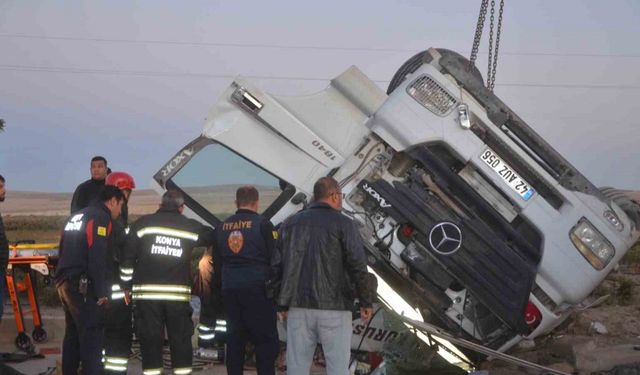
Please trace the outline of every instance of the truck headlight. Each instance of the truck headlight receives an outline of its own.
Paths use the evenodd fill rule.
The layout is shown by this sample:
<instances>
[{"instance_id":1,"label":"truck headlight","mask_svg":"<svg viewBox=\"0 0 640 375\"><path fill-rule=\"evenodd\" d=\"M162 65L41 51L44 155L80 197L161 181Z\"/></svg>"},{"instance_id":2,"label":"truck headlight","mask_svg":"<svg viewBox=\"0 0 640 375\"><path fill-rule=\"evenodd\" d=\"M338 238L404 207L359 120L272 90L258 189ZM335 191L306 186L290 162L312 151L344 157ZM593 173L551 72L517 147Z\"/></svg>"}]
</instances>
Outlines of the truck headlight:
<instances>
[{"instance_id":1,"label":"truck headlight","mask_svg":"<svg viewBox=\"0 0 640 375\"><path fill-rule=\"evenodd\" d=\"M604 269L615 255L615 249L611 244L586 218L582 218L573 228L570 233L570 238L574 245L595 269L600 270Z\"/></svg>"}]
</instances>

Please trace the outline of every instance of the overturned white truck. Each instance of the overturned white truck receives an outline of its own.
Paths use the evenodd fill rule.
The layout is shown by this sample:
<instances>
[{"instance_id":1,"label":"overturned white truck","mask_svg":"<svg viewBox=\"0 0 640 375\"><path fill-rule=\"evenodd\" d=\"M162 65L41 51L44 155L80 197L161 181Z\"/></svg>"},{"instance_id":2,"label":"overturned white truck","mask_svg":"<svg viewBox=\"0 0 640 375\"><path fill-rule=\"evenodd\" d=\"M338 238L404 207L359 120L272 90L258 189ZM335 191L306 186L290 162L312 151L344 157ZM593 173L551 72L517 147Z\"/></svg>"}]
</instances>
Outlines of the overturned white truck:
<instances>
[{"instance_id":1,"label":"overturned white truck","mask_svg":"<svg viewBox=\"0 0 640 375\"><path fill-rule=\"evenodd\" d=\"M214 226L233 212L235 186L247 184L257 185L261 194L261 213L277 225L308 203L316 178L329 175L339 180L345 194L344 213L359 222L371 269L397 294L428 321L496 350L506 351L524 337L533 338L554 329L593 291L639 237L640 209L630 200L600 191L489 90L485 88L480 74L466 59L453 51L432 48L411 58L397 72L386 95L354 66L348 69L320 93L301 97L280 97L267 94L242 78L236 79L210 111L201 135L177 153L153 178L160 189L177 188L185 193L190 214ZM388 295L380 295L393 309L399 307Z\"/></svg>"}]
</instances>

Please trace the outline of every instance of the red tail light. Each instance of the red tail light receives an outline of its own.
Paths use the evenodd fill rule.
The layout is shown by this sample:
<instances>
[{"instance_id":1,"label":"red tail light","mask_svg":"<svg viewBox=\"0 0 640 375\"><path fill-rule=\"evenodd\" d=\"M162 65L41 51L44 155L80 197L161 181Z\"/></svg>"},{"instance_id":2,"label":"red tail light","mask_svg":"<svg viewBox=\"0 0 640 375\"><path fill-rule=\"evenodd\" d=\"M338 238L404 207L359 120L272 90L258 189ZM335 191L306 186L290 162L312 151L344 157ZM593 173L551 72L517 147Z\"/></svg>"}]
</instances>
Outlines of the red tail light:
<instances>
[{"instance_id":1,"label":"red tail light","mask_svg":"<svg viewBox=\"0 0 640 375\"><path fill-rule=\"evenodd\" d=\"M530 301L529 301L525 309L525 313L524 315L525 321L532 331L538 327L542 320L542 315L538 308Z\"/></svg>"},{"instance_id":2,"label":"red tail light","mask_svg":"<svg viewBox=\"0 0 640 375\"><path fill-rule=\"evenodd\" d=\"M369 363L371 367L372 370L377 368L383 361L383 360L382 356L376 353L369 353Z\"/></svg>"},{"instance_id":3,"label":"red tail light","mask_svg":"<svg viewBox=\"0 0 640 375\"><path fill-rule=\"evenodd\" d=\"M414 228L408 225L401 227L401 234L406 237L411 237L412 233L413 235Z\"/></svg>"}]
</instances>

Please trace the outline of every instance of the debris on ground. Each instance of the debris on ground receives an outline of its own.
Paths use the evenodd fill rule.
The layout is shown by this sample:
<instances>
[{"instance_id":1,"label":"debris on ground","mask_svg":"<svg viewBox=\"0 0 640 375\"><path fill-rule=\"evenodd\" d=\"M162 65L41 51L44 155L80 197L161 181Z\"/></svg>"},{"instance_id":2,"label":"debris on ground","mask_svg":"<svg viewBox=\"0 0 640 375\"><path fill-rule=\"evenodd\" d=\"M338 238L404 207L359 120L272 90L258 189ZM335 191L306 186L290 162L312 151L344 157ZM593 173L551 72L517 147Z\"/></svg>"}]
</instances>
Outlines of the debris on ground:
<instances>
[{"instance_id":1,"label":"debris on ground","mask_svg":"<svg viewBox=\"0 0 640 375\"><path fill-rule=\"evenodd\" d=\"M608 331L604 324L603 324L600 322L593 322L590 324L589 331L592 332L599 334L604 335L608 334Z\"/></svg>"},{"instance_id":2,"label":"debris on ground","mask_svg":"<svg viewBox=\"0 0 640 375\"><path fill-rule=\"evenodd\" d=\"M573 312L569 319L549 335L532 340L523 341L509 353L519 358L571 374L624 375L640 375L640 273L628 272L628 268L623 267L612 273L594 293L594 298L610 294L610 297L600 301L596 305L580 311ZM481 369L487 371L489 375L534 374L523 369L516 369L498 361L490 361L482 364Z\"/></svg>"}]
</instances>

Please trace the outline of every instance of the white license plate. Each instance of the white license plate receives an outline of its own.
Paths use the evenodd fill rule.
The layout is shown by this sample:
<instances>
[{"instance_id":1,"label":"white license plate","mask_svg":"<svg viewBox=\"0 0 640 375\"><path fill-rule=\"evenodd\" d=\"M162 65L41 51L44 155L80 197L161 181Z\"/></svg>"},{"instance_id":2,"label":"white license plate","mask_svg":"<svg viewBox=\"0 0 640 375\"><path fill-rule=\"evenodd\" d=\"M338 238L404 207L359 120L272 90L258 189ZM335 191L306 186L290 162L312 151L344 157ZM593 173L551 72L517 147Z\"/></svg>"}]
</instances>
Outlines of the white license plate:
<instances>
[{"instance_id":1,"label":"white license plate","mask_svg":"<svg viewBox=\"0 0 640 375\"><path fill-rule=\"evenodd\" d=\"M535 193L535 191L526 181L516 174L514 170L494 153L491 149L487 148L480 156L481 161L482 160L493 169L509 187L519 194L527 202Z\"/></svg>"}]
</instances>

